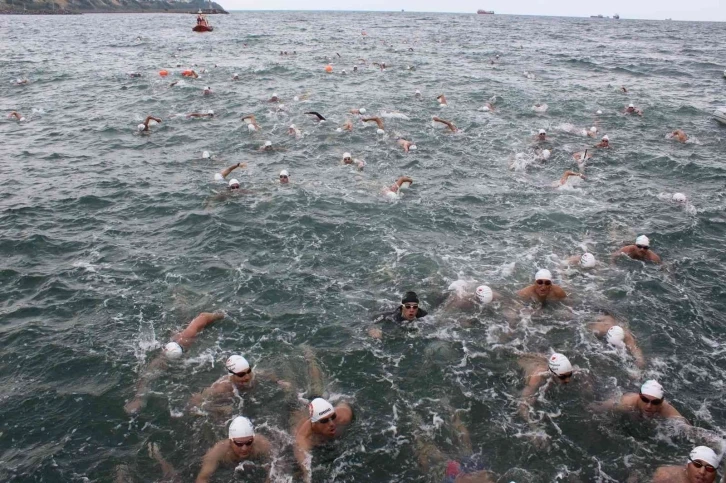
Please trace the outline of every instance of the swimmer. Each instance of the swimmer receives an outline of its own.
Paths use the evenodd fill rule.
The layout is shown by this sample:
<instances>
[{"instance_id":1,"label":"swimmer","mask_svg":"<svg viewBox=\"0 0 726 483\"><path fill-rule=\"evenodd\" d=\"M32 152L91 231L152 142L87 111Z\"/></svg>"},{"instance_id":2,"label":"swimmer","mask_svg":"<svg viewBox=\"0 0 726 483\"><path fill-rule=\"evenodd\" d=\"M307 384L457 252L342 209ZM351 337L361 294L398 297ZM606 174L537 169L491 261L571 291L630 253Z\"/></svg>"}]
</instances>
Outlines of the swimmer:
<instances>
[{"instance_id":1,"label":"swimmer","mask_svg":"<svg viewBox=\"0 0 726 483\"><path fill-rule=\"evenodd\" d=\"M356 164L358 168L358 170L363 170L366 164L364 161L356 159L354 160L351 155L351 154L347 152L343 154L342 164L347 165Z\"/></svg>"},{"instance_id":2,"label":"swimmer","mask_svg":"<svg viewBox=\"0 0 726 483\"><path fill-rule=\"evenodd\" d=\"M527 421L530 421L530 410L534 405L537 399L537 392L539 388L549 381L553 381L556 386L570 383L574 374L574 370L568 358L563 354L555 352L549 357L539 354L526 354L519 358L518 364L524 372L524 379L526 383L521 393L521 400L518 411L521 417Z\"/></svg>"},{"instance_id":3,"label":"swimmer","mask_svg":"<svg viewBox=\"0 0 726 483\"><path fill-rule=\"evenodd\" d=\"M543 304L549 301L559 301L564 299L568 296L563 289L552 282L552 276L550 271L546 269L540 269L535 275L535 283L517 292L518 296L524 299L539 302Z\"/></svg>"},{"instance_id":4,"label":"swimmer","mask_svg":"<svg viewBox=\"0 0 726 483\"><path fill-rule=\"evenodd\" d=\"M677 139L679 142L684 143L688 140L688 136L687 135L683 130L679 129L677 129L670 134L670 138Z\"/></svg>"},{"instance_id":5,"label":"swimmer","mask_svg":"<svg viewBox=\"0 0 726 483\"><path fill-rule=\"evenodd\" d=\"M635 108L634 104L630 103L623 111L624 113L629 114L636 114L642 117L643 113L640 109L636 108Z\"/></svg>"},{"instance_id":6,"label":"swimmer","mask_svg":"<svg viewBox=\"0 0 726 483\"><path fill-rule=\"evenodd\" d=\"M316 112L312 111L309 112L305 112L304 114L315 115L319 123L320 122L321 122L326 120L327 119L320 114Z\"/></svg>"},{"instance_id":7,"label":"swimmer","mask_svg":"<svg viewBox=\"0 0 726 483\"><path fill-rule=\"evenodd\" d=\"M196 483L208 483L220 464L235 467L245 460L261 460L267 477L266 481L269 481L269 475L270 467L269 462L271 455L272 446L270 442L265 436L255 433L252 423L248 418L239 415L230 423L228 431L228 438L218 442L203 456L202 467L196 479Z\"/></svg>"},{"instance_id":8,"label":"swimmer","mask_svg":"<svg viewBox=\"0 0 726 483\"><path fill-rule=\"evenodd\" d=\"M278 147L274 147L271 141L267 140L264 145L263 145L257 150L260 152L267 152L282 151L286 151L286 149L284 148Z\"/></svg>"},{"instance_id":9,"label":"swimmer","mask_svg":"<svg viewBox=\"0 0 726 483\"><path fill-rule=\"evenodd\" d=\"M403 297L400 306L391 312L386 312L379 314L374 318L373 323L392 322L397 325L405 325L417 319L425 317L428 313L419 306L420 302L416 293L412 291L407 291ZM382 329L375 327L370 327L367 333L372 337L378 339L382 339Z\"/></svg>"},{"instance_id":10,"label":"swimmer","mask_svg":"<svg viewBox=\"0 0 726 483\"><path fill-rule=\"evenodd\" d=\"M282 184L289 184L289 175L288 171L283 169L280 173L279 176L279 183Z\"/></svg>"},{"instance_id":11,"label":"swimmer","mask_svg":"<svg viewBox=\"0 0 726 483\"><path fill-rule=\"evenodd\" d=\"M493 104L491 102L487 102L480 110L486 112L495 112L495 108Z\"/></svg>"},{"instance_id":12,"label":"swimmer","mask_svg":"<svg viewBox=\"0 0 726 483\"><path fill-rule=\"evenodd\" d=\"M137 72L130 72L132 73L128 73L129 77L134 78L138 78L142 77L142 74Z\"/></svg>"},{"instance_id":13,"label":"swimmer","mask_svg":"<svg viewBox=\"0 0 726 483\"><path fill-rule=\"evenodd\" d=\"M210 95L213 93L211 87L207 86L203 89L203 95L205 96Z\"/></svg>"},{"instance_id":14,"label":"swimmer","mask_svg":"<svg viewBox=\"0 0 726 483\"><path fill-rule=\"evenodd\" d=\"M404 183L408 183L409 187L413 182L412 178L405 176L401 176L395 183L390 186L383 189L383 194L386 196L393 197L395 198L401 187Z\"/></svg>"},{"instance_id":15,"label":"swimmer","mask_svg":"<svg viewBox=\"0 0 726 483\"><path fill-rule=\"evenodd\" d=\"M191 396L190 401L190 407L200 407L206 410L210 409L204 405L209 402L215 405L232 399L236 393L253 389L258 383L260 379L268 380L288 391L294 391L293 386L290 382L278 378L271 372L258 370L255 366L254 370L246 358L240 355L232 355L226 361L225 366L229 374L223 376L210 386L202 391Z\"/></svg>"},{"instance_id":16,"label":"swimmer","mask_svg":"<svg viewBox=\"0 0 726 483\"><path fill-rule=\"evenodd\" d=\"M277 94L278 93L273 93L271 98L269 98L267 102L273 103L277 103L281 100L280 99Z\"/></svg>"},{"instance_id":17,"label":"swimmer","mask_svg":"<svg viewBox=\"0 0 726 483\"><path fill-rule=\"evenodd\" d=\"M363 115L367 112L365 108L361 108L359 109L350 109L349 113L356 115Z\"/></svg>"},{"instance_id":18,"label":"swimmer","mask_svg":"<svg viewBox=\"0 0 726 483\"><path fill-rule=\"evenodd\" d=\"M260 127L258 123L256 122L256 118L254 114L250 114L245 116L241 118L241 120L246 122L250 131L259 131Z\"/></svg>"},{"instance_id":19,"label":"swimmer","mask_svg":"<svg viewBox=\"0 0 726 483\"><path fill-rule=\"evenodd\" d=\"M628 245L615 252L612 256L613 261L622 254L625 254L631 258L637 260L646 261L650 261L657 264L661 263L661 258L656 254L650 250L650 243L648 237L644 235L641 235L637 237L634 245Z\"/></svg>"},{"instance_id":20,"label":"swimmer","mask_svg":"<svg viewBox=\"0 0 726 483\"><path fill-rule=\"evenodd\" d=\"M498 300L502 298L500 294L493 291L488 285L479 285L474 288L473 284L458 280L449 286L450 293L443 305L443 310L445 311L457 309L465 311L478 309L489 304L494 300Z\"/></svg>"},{"instance_id":21,"label":"swimmer","mask_svg":"<svg viewBox=\"0 0 726 483\"><path fill-rule=\"evenodd\" d=\"M639 393L627 393L617 399L612 399L593 406L596 409L603 411L610 410L614 411L638 414L643 417L648 418L660 417L670 419L679 419L688 424L685 419L674 407L664 400L664 394L662 386L656 380L647 380L641 387Z\"/></svg>"},{"instance_id":22,"label":"swimmer","mask_svg":"<svg viewBox=\"0 0 726 483\"><path fill-rule=\"evenodd\" d=\"M189 350L199 333L210 324L225 317L224 312L217 312L213 313L200 313L196 318L192 320L184 330L174 335L171 342L167 343L163 348L161 354L152 360L142 373L136 387L136 392L134 398L123 407L127 414L134 414L139 412L146 403L147 391L149 383L160 376L162 371L168 367L168 361L181 358L184 352Z\"/></svg>"},{"instance_id":23,"label":"swimmer","mask_svg":"<svg viewBox=\"0 0 726 483\"><path fill-rule=\"evenodd\" d=\"M170 83L169 87L173 87L177 85L179 81L177 81L179 80L175 81L171 83Z\"/></svg>"},{"instance_id":24,"label":"swimmer","mask_svg":"<svg viewBox=\"0 0 726 483\"><path fill-rule=\"evenodd\" d=\"M295 136L296 139L301 139L302 135L301 131L297 128L295 124L291 124L288 129L288 135Z\"/></svg>"},{"instance_id":25,"label":"swimmer","mask_svg":"<svg viewBox=\"0 0 726 483\"><path fill-rule=\"evenodd\" d=\"M378 129L384 130L384 124L383 120L379 117L375 116L370 117L362 118L361 121L365 123L366 122L375 122L378 127Z\"/></svg>"},{"instance_id":26,"label":"swimmer","mask_svg":"<svg viewBox=\"0 0 726 483\"><path fill-rule=\"evenodd\" d=\"M150 121L155 121L156 123L160 123L163 121L159 118L151 116L147 116L147 117L143 123L138 125L137 128L139 132L148 132L150 131L149 126Z\"/></svg>"},{"instance_id":27,"label":"swimmer","mask_svg":"<svg viewBox=\"0 0 726 483\"><path fill-rule=\"evenodd\" d=\"M441 106L448 106L446 98L444 94L437 96L437 98L436 98L440 105Z\"/></svg>"},{"instance_id":28,"label":"swimmer","mask_svg":"<svg viewBox=\"0 0 726 483\"><path fill-rule=\"evenodd\" d=\"M353 124L351 120L346 120L344 124L342 125L341 129L345 131L351 132L353 129Z\"/></svg>"},{"instance_id":29,"label":"swimmer","mask_svg":"<svg viewBox=\"0 0 726 483\"><path fill-rule=\"evenodd\" d=\"M414 97L418 99L420 99L422 96L421 91L417 89L414 94Z\"/></svg>"},{"instance_id":30,"label":"swimmer","mask_svg":"<svg viewBox=\"0 0 726 483\"><path fill-rule=\"evenodd\" d=\"M416 150L417 148L415 144L411 141L406 140L402 138L397 139L397 144L401 146L403 148L404 152L408 153L411 150Z\"/></svg>"},{"instance_id":31,"label":"swimmer","mask_svg":"<svg viewBox=\"0 0 726 483\"><path fill-rule=\"evenodd\" d=\"M577 152L573 154L573 158L581 167L583 166L585 161L592 158L592 154L589 154L587 149L583 152Z\"/></svg>"},{"instance_id":32,"label":"swimmer","mask_svg":"<svg viewBox=\"0 0 726 483\"><path fill-rule=\"evenodd\" d=\"M193 70L185 70L180 74L184 77L188 77L197 78L199 77L197 73Z\"/></svg>"},{"instance_id":33,"label":"swimmer","mask_svg":"<svg viewBox=\"0 0 726 483\"><path fill-rule=\"evenodd\" d=\"M595 145L594 147L599 148L610 148L609 141L609 135L605 135L601 138L601 142Z\"/></svg>"},{"instance_id":34,"label":"swimmer","mask_svg":"<svg viewBox=\"0 0 726 483\"><path fill-rule=\"evenodd\" d=\"M210 110L206 113L193 113L187 114L186 118L207 118L205 117L213 118L214 116L214 110Z\"/></svg>"},{"instance_id":35,"label":"swimmer","mask_svg":"<svg viewBox=\"0 0 726 483\"><path fill-rule=\"evenodd\" d=\"M597 128L598 127L592 126L589 130L585 130L585 133L587 137L594 137L596 136L598 131Z\"/></svg>"},{"instance_id":36,"label":"swimmer","mask_svg":"<svg viewBox=\"0 0 726 483\"><path fill-rule=\"evenodd\" d=\"M452 428L451 435L447 435L447 441L452 442L455 447L455 453L448 456L439 449L431 438L423 432L423 423L418 417L414 417L414 425L418 430L414 436L414 443L420 470L426 477L416 481L435 483L494 483L499 480L495 474L485 469L486 465L480 456L473 454L472 444L469 432L460 419L460 411L454 411L451 421Z\"/></svg>"},{"instance_id":37,"label":"swimmer","mask_svg":"<svg viewBox=\"0 0 726 483\"><path fill-rule=\"evenodd\" d=\"M645 367L645 360L643 354L630 330L623 324L619 324L611 315L601 315L593 322L588 324L588 328L600 337L606 337L607 342L611 345L619 348L624 347L628 349L634 358L637 366L641 369Z\"/></svg>"},{"instance_id":38,"label":"swimmer","mask_svg":"<svg viewBox=\"0 0 726 483\"><path fill-rule=\"evenodd\" d=\"M433 116L432 119L434 122L438 122L443 124L447 126L450 130L452 132L457 132L458 128L453 124L453 122L442 119L436 116Z\"/></svg>"},{"instance_id":39,"label":"swimmer","mask_svg":"<svg viewBox=\"0 0 726 483\"><path fill-rule=\"evenodd\" d=\"M27 78L23 79L16 79L15 85L27 85L29 82Z\"/></svg>"},{"instance_id":40,"label":"swimmer","mask_svg":"<svg viewBox=\"0 0 726 483\"><path fill-rule=\"evenodd\" d=\"M718 475L717 472L721 459L711 448L704 446L698 446L691 451L688 457L688 461L685 466L681 465L663 466L659 467L655 472L652 479L652 483L714 483Z\"/></svg>"},{"instance_id":41,"label":"swimmer","mask_svg":"<svg viewBox=\"0 0 726 483\"><path fill-rule=\"evenodd\" d=\"M566 170L560 179L558 183L559 186L562 186L568 183L568 181L571 176L578 177L582 179L586 179L583 173L579 173L568 170Z\"/></svg>"},{"instance_id":42,"label":"swimmer","mask_svg":"<svg viewBox=\"0 0 726 483\"><path fill-rule=\"evenodd\" d=\"M539 129L537 136L534 137L535 141L542 142L543 142L547 141L546 136L546 130L544 129Z\"/></svg>"},{"instance_id":43,"label":"swimmer","mask_svg":"<svg viewBox=\"0 0 726 483\"><path fill-rule=\"evenodd\" d=\"M230 166L224 169L220 172L214 174L214 180L218 182L225 180L228 175L234 170L238 168L246 168L247 164L241 162Z\"/></svg>"},{"instance_id":44,"label":"swimmer","mask_svg":"<svg viewBox=\"0 0 726 483\"><path fill-rule=\"evenodd\" d=\"M593 254L586 252L581 255L574 255L569 257L564 261L565 265L576 266L585 269L589 269L597 267L599 264Z\"/></svg>"},{"instance_id":45,"label":"swimmer","mask_svg":"<svg viewBox=\"0 0 726 483\"><path fill-rule=\"evenodd\" d=\"M239 74L235 73L234 73L232 77L233 82L234 81L238 81L239 79Z\"/></svg>"},{"instance_id":46,"label":"swimmer","mask_svg":"<svg viewBox=\"0 0 726 483\"><path fill-rule=\"evenodd\" d=\"M325 399L317 397L310 402L307 409L298 411L293 417L298 421L293 428L293 434L295 442L294 449L295 457L303 473L303 481L312 482L311 470L312 466L312 456L311 451L316 447L342 436L344 429L354 420L354 413L352 407L347 402L340 402L334 407Z\"/></svg>"},{"instance_id":47,"label":"swimmer","mask_svg":"<svg viewBox=\"0 0 726 483\"><path fill-rule=\"evenodd\" d=\"M11 111L8 115L7 117L10 119L14 118L18 120L19 122L23 122L26 120L19 112L15 111Z\"/></svg>"},{"instance_id":48,"label":"swimmer","mask_svg":"<svg viewBox=\"0 0 726 483\"><path fill-rule=\"evenodd\" d=\"M629 93L628 92L625 86L621 86L621 92L625 93Z\"/></svg>"}]
</instances>

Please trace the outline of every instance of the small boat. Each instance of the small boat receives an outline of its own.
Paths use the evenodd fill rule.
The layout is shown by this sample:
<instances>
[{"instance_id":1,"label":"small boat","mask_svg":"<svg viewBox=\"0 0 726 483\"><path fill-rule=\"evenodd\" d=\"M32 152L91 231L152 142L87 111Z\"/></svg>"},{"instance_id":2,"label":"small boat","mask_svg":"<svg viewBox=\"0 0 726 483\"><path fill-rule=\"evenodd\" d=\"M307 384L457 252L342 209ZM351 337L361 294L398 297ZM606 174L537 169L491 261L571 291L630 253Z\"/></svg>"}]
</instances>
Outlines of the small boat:
<instances>
[{"instance_id":1,"label":"small boat","mask_svg":"<svg viewBox=\"0 0 726 483\"><path fill-rule=\"evenodd\" d=\"M479 9L478 11L477 9L477 14L483 14L492 15L496 12L492 11L488 11Z\"/></svg>"},{"instance_id":2,"label":"small boat","mask_svg":"<svg viewBox=\"0 0 726 483\"><path fill-rule=\"evenodd\" d=\"M213 27L210 25L208 20L200 8L197 14L197 24L191 29L195 32L209 32L213 31Z\"/></svg>"},{"instance_id":3,"label":"small boat","mask_svg":"<svg viewBox=\"0 0 726 483\"><path fill-rule=\"evenodd\" d=\"M714 118L718 121L724 124L726 124L726 107L722 107L715 110L713 113Z\"/></svg>"},{"instance_id":4,"label":"small boat","mask_svg":"<svg viewBox=\"0 0 726 483\"><path fill-rule=\"evenodd\" d=\"M213 31L213 27L209 25L197 25L192 28L193 31L198 32L209 32Z\"/></svg>"},{"instance_id":5,"label":"small boat","mask_svg":"<svg viewBox=\"0 0 726 483\"><path fill-rule=\"evenodd\" d=\"M616 20L620 19L619 13L618 15L617 13L613 15L613 19L617 19Z\"/></svg>"},{"instance_id":6,"label":"small boat","mask_svg":"<svg viewBox=\"0 0 726 483\"><path fill-rule=\"evenodd\" d=\"M591 15L590 18L606 18L602 15L600 14L598 15Z\"/></svg>"}]
</instances>

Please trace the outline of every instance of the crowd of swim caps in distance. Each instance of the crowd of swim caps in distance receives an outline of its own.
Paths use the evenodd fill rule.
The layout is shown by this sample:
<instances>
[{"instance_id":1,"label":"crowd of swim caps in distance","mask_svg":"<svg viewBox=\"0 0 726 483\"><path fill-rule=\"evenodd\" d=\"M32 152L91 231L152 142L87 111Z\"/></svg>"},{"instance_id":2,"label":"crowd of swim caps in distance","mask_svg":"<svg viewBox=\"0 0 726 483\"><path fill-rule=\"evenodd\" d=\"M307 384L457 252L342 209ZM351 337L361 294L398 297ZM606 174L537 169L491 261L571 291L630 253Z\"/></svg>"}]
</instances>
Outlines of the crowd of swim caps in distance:
<instances>
[{"instance_id":1,"label":"crowd of swim caps in distance","mask_svg":"<svg viewBox=\"0 0 726 483\"><path fill-rule=\"evenodd\" d=\"M335 406L322 397L311 397L306 409L299 410L293 417L294 454L305 482L312 478L312 450L330 440L343 436L344 430L354 419L353 406L342 401ZM269 459L273 444L263 435L257 434L251 421L245 415L232 418L228 428L228 438L220 441L204 456L196 482L208 482L220 464L236 465L247 460ZM253 368L243 355L231 355L225 363L228 374L190 399L190 406L213 415L215 402L253 389L261 381L270 381L289 393L294 393L294 383L280 379L272 372ZM568 384L578 372L565 354L556 352L549 355L531 354L519 360L526 384L521 394L520 415L528 421L539 390L553 384ZM225 317L223 312L201 314L164 346L161 353L142 371L135 396L124 407L129 414L136 414L144 407L149 385L169 363L182 357L199 333L209 324ZM689 425L676 409L666 401L663 387L655 379L643 382L638 393L627 393L617 399L598 404L597 409L632 413L646 418L659 417L675 419ZM657 482L711 483L715 481L723 450L719 448L720 455L708 446L697 446L690 453L685 465L664 466L657 469L650 481ZM646 364L634 335L623 322L618 323L611 315L603 315L590 325L591 330L612 345L628 351L641 369ZM509 301L515 303L528 302L541 306L567 300L567 293L553 281L552 272L541 268L535 275L533 283L519 291ZM463 460L447 459L438 462L422 459L422 470L436 474L427 464L438 464L446 482L494 482L498 477L487 469ZM497 300L503 301L507 298L486 285L458 282L449 287L452 292L446 304L463 309L486 306ZM384 332L376 325L382 321L404 326L426 316L415 292L407 292L396 309L377 318L368 331L371 337L380 339ZM611 256L611 262L622 256L645 262L660 263L660 257L654 253L647 235L638 235L634 244L624 246ZM593 152L584 151L572 154L579 168L579 173L567 170L555 186L572 183L575 178L584 179L585 167ZM365 116L366 108L353 108L347 114L364 124L375 123L377 135L386 135L384 116ZM567 264L586 270L596 269L602 265L593 254L586 251L568 258ZM546 130L540 129L533 139L535 156L542 162L549 160L552 151L543 147L549 140ZM386 198L397 199L402 188L410 187L414 179L402 175L392 185L381 188ZM237 163L214 174L215 181L222 182L236 169L246 167L246 163ZM341 163L363 170L367 164L345 151ZM162 123L161 117L148 116L137 128L139 133L149 135L152 122ZM242 117L250 133L263 130L253 113ZM431 120L456 134L459 130L452 121L434 115ZM406 154L417 150L413 141L398 137L395 142ZM289 111L275 92L267 101L275 105L275 113ZM317 111L304 112L314 123L325 124L326 118ZM242 192L238 179L231 179L227 184L227 193ZM357 125L349 118L343 125L336 128L337 132L352 132ZM679 142L687 142L688 136L679 128L668 135ZM298 140L304 134L296 124L290 124L287 133ZM623 114L642 116L643 112L631 103L623 109ZM171 471L156 447L151 446L151 453L167 471ZM214 118L215 114L211 109L204 113L188 113L187 118ZM593 148L610 149L610 138L605 134ZM187 79L199 79L199 73L188 68L180 73ZM581 132L588 137L599 136L599 127L594 126ZM28 122L22 114L14 110L7 116L19 122ZM279 175L280 184L289 184L290 174L285 168ZM672 200L678 203L688 203L684 193L674 193ZM442 109L448 105L445 95L440 93L435 100ZM494 114L496 98L480 109ZM537 103L531 110L540 113L546 112L548 105ZM266 141L259 151L276 151L271 141ZM210 86L202 88L202 96L214 95ZM505 318L512 318L512 306L502 311ZM307 352L306 361L314 367L314 356ZM17 79L17 86L29 85L28 79ZM165 79L171 72L162 69L158 74ZM385 63L373 63L382 71L388 68ZM324 70L332 75L333 65L326 65ZM294 96L293 101L304 101L306 96ZM498 55L489 61L493 64L501 61ZM417 89L412 95L421 99L422 93ZM240 81L239 74L233 74L231 81ZM711 446L721 446L721 441L713 441ZM202 158L208 159L212 156L205 151ZM135 72L128 75L135 78L142 75Z\"/></svg>"}]
</instances>

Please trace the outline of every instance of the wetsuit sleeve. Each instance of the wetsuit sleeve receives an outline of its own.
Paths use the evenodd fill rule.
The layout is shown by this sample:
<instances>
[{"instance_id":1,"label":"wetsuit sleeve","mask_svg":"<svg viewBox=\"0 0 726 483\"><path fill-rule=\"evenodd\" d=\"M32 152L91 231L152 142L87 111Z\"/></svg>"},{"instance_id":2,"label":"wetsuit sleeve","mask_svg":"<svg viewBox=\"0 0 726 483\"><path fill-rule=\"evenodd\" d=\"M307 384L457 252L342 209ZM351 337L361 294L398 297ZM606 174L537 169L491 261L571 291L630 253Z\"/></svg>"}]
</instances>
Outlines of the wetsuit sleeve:
<instances>
[{"instance_id":1,"label":"wetsuit sleeve","mask_svg":"<svg viewBox=\"0 0 726 483\"><path fill-rule=\"evenodd\" d=\"M417 311L416 318L420 318L425 317L428 313L424 310L420 308Z\"/></svg>"}]
</instances>

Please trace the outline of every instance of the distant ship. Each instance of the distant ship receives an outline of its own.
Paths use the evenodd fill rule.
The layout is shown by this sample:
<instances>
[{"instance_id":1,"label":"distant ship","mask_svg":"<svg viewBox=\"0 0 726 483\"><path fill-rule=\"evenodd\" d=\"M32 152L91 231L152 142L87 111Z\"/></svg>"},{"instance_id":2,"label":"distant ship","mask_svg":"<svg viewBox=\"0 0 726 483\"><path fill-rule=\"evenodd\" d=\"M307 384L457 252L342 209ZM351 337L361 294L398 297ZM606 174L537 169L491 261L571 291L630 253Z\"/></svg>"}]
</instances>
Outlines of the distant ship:
<instances>
[{"instance_id":1,"label":"distant ship","mask_svg":"<svg viewBox=\"0 0 726 483\"><path fill-rule=\"evenodd\" d=\"M613 15L613 19L620 19L620 18L619 14L615 13L617 14Z\"/></svg>"},{"instance_id":2,"label":"distant ship","mask_svg":"<svg viewBox=\"0 0 726 483\"><path fill-rule=\"evenodd\" d=\"M479 9L477 12L477 14L487 14L492 15L496 12L492 11L488 11Z\"/></svg>"},{"instance_id":3,"label":"distant ship","mask_svg":"<svg viewBox=\"0 0 726 483\"><path fill-rule=\"evenodd\" d=\"M590 18L605 18L604 16L600 14L601 15L591 15Z\"/></svg>"}]
</instances>

